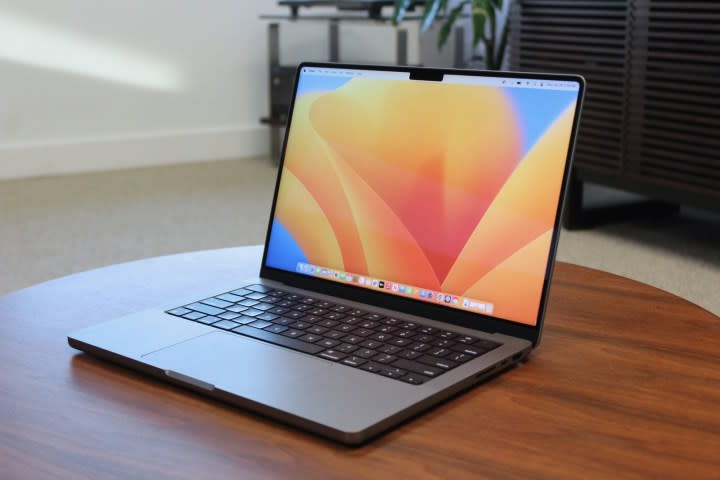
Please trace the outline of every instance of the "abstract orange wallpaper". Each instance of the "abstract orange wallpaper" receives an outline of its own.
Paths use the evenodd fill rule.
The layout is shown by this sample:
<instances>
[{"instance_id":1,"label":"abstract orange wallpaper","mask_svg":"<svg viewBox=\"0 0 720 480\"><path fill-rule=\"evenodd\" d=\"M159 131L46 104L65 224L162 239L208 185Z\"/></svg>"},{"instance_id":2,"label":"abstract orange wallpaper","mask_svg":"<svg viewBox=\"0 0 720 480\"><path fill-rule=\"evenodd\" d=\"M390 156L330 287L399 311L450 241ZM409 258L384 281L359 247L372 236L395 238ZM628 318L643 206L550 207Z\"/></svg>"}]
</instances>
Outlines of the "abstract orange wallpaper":
<instances>
[{"instance_id":1,"label":"abstract orange wallpaper","mask_svg":"<svg viewBox=\"0 0 720 480\"><path fill-rule=\"evenodd\" d=\"M530 325L536 322L576 105L577 92L551 92L539 99L515 89L461 84L356 77L337 86L299 91L292 117L266 261L267 266L295 271L295 264L301 262L488 302L494 305L493 316Z\"/></svg>"}]
</instances>

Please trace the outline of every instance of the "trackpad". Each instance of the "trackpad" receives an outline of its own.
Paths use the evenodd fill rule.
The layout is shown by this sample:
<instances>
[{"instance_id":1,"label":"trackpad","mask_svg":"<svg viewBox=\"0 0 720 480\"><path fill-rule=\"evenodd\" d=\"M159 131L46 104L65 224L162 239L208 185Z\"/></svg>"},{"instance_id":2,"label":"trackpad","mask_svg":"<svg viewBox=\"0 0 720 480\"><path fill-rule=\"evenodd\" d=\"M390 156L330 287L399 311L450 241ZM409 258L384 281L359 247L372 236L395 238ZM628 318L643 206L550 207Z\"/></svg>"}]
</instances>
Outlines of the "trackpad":
<instances>
[{"instance_id":1,"label":"trackpad","mask_svg":"<svg viewBox=\"0 0 720 480\"><path fill-rule=\"evenodd\" d=\"M143 355L143 359L150 365L182 374L178 377L187 376L242 397L266 402L283 397L298 387L298 383L309 376L322 375L323 371L331 367L321 360L238 335L218 331L203 335L163 349Z\"/></svg>"}]
</instances>

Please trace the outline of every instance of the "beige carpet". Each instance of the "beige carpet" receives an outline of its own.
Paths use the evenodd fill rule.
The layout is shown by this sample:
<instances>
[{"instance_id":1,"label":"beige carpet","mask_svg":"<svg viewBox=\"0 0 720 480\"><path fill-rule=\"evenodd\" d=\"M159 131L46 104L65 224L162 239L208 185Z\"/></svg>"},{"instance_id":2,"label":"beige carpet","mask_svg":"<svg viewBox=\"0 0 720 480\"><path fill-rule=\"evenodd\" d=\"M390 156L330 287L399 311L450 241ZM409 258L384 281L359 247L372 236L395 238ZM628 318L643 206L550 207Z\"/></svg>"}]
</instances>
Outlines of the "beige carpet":
<instances>
[{"instance_id":1,"label":"beige carpet","mask_svg":"<svg viewBox=\"0 0 720 480\"><path fill-rule=\"evenodd\" d=\"M49 279L110 264L154 256L196 250L261 243L264 238L276 169L266 157L164 167L0 182L0 263L0 295ZM642 220L583 231L562 232L558 259L597 268L640 280L667 290L720 314L720 216L684 209L680 215L652 220ZM601 189L595 193L596 199L609 194Z\"/></svg>"}]
</instances>

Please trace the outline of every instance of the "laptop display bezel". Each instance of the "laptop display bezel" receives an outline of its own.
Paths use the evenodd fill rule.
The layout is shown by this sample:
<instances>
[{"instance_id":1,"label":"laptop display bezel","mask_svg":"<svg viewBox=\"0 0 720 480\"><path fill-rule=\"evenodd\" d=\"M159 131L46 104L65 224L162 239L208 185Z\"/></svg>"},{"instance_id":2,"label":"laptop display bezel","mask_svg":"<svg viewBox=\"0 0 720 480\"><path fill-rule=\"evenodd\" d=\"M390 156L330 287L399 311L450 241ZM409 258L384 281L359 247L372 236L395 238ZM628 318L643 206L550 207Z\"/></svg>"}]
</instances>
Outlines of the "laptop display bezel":
<instances>
[{"instance_id":1,"label":"laptop display bezel","mask_svg":"<svg viewBox=\"0 0 720 480\"><path fill-rule=\"evenodd\" d=\"M557 249L562 211L567 191L575 143L585 88L585 80L580 76L574 75L519 72L467 70L402 66L364 65L356 64L313 62L303 62L297 68L281 153L278 166L278 171L266 235L260 273L262 278L281 282L291 286L352 301L358 302L481 331L492 333L501 333L531 341L535 346L539 343L547 305ZM543 285L535 324L531 325L422 301L406 298L369 289L270 267L266 265L270 237L282 175L288 136L291 128L293 112L301 69L309 67L387 71L409 73L411 79L430 81L440 78L444 75L460 75L577 82L578 88L578 97L558 203Z\"/></svg>"}]
</instances>

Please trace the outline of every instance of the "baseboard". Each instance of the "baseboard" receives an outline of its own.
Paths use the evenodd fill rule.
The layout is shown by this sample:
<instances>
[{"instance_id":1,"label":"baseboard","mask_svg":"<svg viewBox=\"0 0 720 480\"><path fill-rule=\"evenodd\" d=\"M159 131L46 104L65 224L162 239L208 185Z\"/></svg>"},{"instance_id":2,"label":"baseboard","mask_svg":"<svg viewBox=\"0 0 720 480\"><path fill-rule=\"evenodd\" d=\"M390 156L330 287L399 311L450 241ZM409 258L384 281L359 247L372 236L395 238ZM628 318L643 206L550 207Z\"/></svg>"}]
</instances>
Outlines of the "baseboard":
<instances>
[{"instance_id":1,"label":"baseboard","mask_svg":"<svg viewBox=\"0 0 720 480\"><path fill-rule=\"evenodd\" d=\"M0 179L8 179L57 175L184 163L231 158L252 157L269 154L269 133L266 127L254 127L228 126L202 129L192 129L168 132L158 132L142 135L124 135L86 139L71 139L59 141L0 145Z\"/></svg>"}]
</instances>

